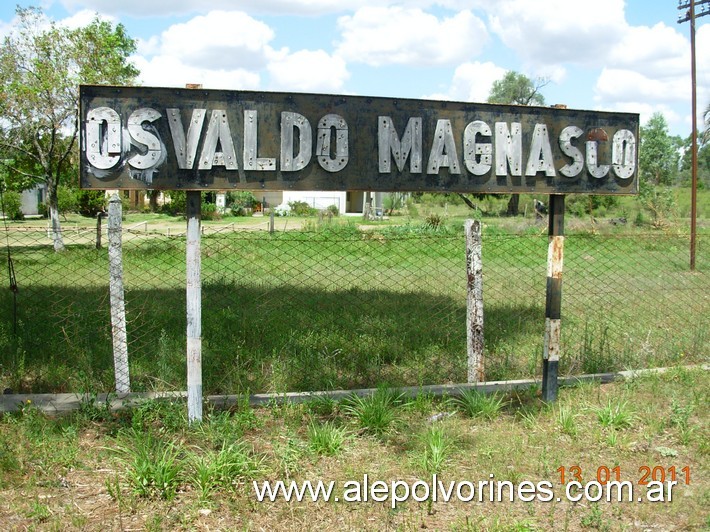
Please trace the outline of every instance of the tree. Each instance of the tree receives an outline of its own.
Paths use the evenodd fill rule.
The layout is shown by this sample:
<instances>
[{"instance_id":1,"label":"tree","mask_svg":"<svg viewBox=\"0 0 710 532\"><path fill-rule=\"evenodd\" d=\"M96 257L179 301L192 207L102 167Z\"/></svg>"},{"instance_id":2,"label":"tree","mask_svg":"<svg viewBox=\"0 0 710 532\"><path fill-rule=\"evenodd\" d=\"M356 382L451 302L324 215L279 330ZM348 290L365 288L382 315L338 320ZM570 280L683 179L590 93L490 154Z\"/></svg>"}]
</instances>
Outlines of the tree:
<instances>
[{"instance_id":1,"label":"tree","mask_svg":"<svg viewBox=\"0 0 710 532\"><path fill-rule=\"evenodd\" d=\"M502 79L494 82L491 88L487 102L496 104L535 105L545 105L545 100L539 90L549 83L549 80L542 78L538 78L534 81L523 74L512 71L508 71ZM517 216L519 209L519 194L512 194L508 202L506 215L511 216Z\"/></svg>"},{"instance_id":2,"label":"tree","mask_svg":"<svg viewBox=\"0 0 710 532\"><path fill-rule=\"evenodd\" d=\"M641 127L639 150L639 174L641 180L653 185L670 185L674 183L678 173L679 151L678 142L668 134L668 125L662 113L655 112L645 125Z\"/></svg>"},{"instance_id":3,"label":"tree","mask_svg":"<svg viewBox=\"0 0 710 532\"><path fill-rule=\"evenodd\" d=\"M115 26L96 17L89 25L76 29L69 29L47 19L39 8L17 8L16 12L18 21L12 32L4 39L0 53L0 74L2 86L0 136L0 144L5 152L0 160L16 177L30 182L47 184L47 197L55 250L60 251L64 249L59 217L57 192L60 182L72 173L72 167L77 159L75 155L78 126L78 84L132 84L139 72L127 59L136 49L134 40L129 37L121 23Z\"/></svg>"},{"instance_id":4,"label":"tree","mask_svg":"<svg viewBox=\"0 0 710 532\"><path fill-rule=\"evenodd\" d=\"M534 81L523 74L512 71L508 71L502 79L494 81L487 100L488 103L500 104L531 105L545 105L545 100L543 96L539 91L550 82L545 78L538 78Z\"/></svg>"}]
</instances>

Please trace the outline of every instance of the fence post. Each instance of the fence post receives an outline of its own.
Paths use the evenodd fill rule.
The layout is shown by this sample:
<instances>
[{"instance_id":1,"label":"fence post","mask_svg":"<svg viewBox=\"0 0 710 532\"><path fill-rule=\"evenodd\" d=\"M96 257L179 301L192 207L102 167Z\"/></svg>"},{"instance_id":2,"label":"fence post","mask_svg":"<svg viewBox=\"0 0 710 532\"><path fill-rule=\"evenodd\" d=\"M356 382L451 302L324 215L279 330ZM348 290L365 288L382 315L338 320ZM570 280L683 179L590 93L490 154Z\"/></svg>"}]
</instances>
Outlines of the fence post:
<instances>
[{"instance_id":1,"label":"fence post","mask_svg":"<svg viewBox=\"0 0 710 532\"><path fill-rule=\"evenodd\" d=\"M467 281L467 383L485 382L484 365L484 326L483 303L482 251L481 228L480 220L465 220Z\"/></svg>"},{"instance_id":2,"label":"fence post","mask_svg":"<svg viewBox=\"0 0 710 532\"><path fill-rule=\"evenodd\" d=\"M275 215L273 209L270 210L269 227L269 234L273 234L275 230L275 222L274 217Z\"/></svg>"},{"instance_id":3,"label":"fence post","mask_svg":"<svg viewBox=\"0 0 710 532\"><path fill-rule=\"evenodd\" d=\"M106 214L102 211L97 214L96 240L96 248L97 250L101 249L102 245L102 217Z\"/></svg>"},{"instance_id":4,"label":"fence post","mask_svg":"<svg viewBox=\"0 0 710 532\"><path fill-rule=\"evenodd\" d=\"M116 393L130 393L130 383L128 359L128 354L123 276L122 249L122 203L118 194L113 194L109 202L108 217L108 246L109 264L111 317Z\"/></svg>"},{"instance_id":5,"label":"fence post","mask_svg":"<svg viewBox=\"0 0 710 532\"><path fill-rule=\"evenodd\" d=\"M187 393L188 419L189 423L202 421L202 372L201 349L201 209L201 191L187 191L187 198L186 284L187 340Z\"/></svg>"},{"instance_id":6,"label":"fence post","mask_svg":"<svg viewBox=\"0 0 710 532\"><path fill-rule=\"evenodd\" d=\"M552 402L557 399L558 387L558 368L560 352L561 318L562 282L564 239L564 225L565 195L550 194L548 232L549 236L548 249L545 321L545 329L543 359L542 399L547 402Z\"/></svg>"}]
</instances>

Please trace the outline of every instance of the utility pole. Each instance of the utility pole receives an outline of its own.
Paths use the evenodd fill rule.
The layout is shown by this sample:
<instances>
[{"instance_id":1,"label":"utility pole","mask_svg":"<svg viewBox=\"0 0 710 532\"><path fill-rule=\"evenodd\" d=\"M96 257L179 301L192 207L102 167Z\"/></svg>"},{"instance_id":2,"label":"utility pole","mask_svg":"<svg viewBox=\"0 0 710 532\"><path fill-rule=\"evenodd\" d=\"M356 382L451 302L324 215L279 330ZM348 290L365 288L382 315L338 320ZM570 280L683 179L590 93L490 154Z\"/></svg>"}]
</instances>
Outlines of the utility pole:
<instances>
[{"instance_id":1,"label":"utility pole","mask_svg":"<svg viewBox=\"0 0 710 532\"><path fill-rule=\"evenodd\" d=\"M695 35L695 21L698 17L710 14L710 0L679 0L678 9L682 12L679 16L678 23L690 21L691 63L692 111L691 158L691 225L690 248L690 270L695 271L696 247L697 194L697 111L696 78ZM695 7L700 8L697 13Z\"/></svg>"}]
</instances>

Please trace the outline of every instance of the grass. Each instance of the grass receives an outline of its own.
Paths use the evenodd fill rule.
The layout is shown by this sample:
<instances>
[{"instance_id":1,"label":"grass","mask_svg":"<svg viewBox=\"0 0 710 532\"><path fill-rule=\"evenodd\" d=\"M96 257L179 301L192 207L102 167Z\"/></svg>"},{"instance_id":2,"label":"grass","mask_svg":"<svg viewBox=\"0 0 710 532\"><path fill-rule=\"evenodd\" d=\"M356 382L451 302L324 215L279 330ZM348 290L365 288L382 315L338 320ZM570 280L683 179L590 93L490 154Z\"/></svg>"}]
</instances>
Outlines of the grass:
<instances>
[{"instance_id":1,"label":"grass","mask_svg":"<svg viewBox=\"0 0 710 532\"><path fill-rule=\"evenodd\" d=\"M120 438L124 441L128 440L133 442L129 445L117 445L116 450L125 471L126 481L134 495L150 498L159 497L165 500L172 500L176 495L182 473L179 447L173 442L169 440L157 439L150 433L132 431Z\"/></svg>"},{"instance_id":2,"label":"grass","mask_svg":"<svg viewBox=\"0 0 710 532\"><path fill-rule=\"evenodd\" d=\"M573 409L566 405L560 405L558 409L558 424L560 432L561 432L570 436L575 437L578 432L577 428L576 415Z\"/></svg>"},{"instance_id":3,"label":"grass","mask_svg":"<svg viewBox=\"0 0 710 532\"><path fill-rule=\"evenodd\" d=\"M363 431L374 435L381 436L388 432L393 426L397 418L397 412L395 408L402 395L388 388L378 388L373 395L362 397L355 395L348 400L343 407L344 412L356 419L360 427Z\"/></svg>"},{"instance_id":4,"label":"grass","mask_svg":"<svg viewBox=\"0 0 710 532\"><path fill-rule=\"evenodd\" d=\"M591 384L561 389L559 402L575 420L577 437L561 437L560 408L543 405L534 390L497 397L505 404L493 422L452 410L448 400L427 396L405 400L390 390L379 391L379 402L385 401L397 423L382 437L372 437L342 401L328 404L279 405L251 408L241 402L232 411L208 412L203 423L191 428L180 420L186 404L150 401L135 409L113 412L96 405L101 415L87 407L60 418L49 418L27 403L21 411L0 417L0 520L7 529L65 530L108 529L219 529L232 522L249 529L341 528L345 522L350 529L453 530L632 529L640 525L652 529L703 529L707 524L707 498L710 488L707 470L710 412L705 406L710 380L708 371L684 369L611 384ZM425 500L402 502L393 510L388 502L333 503L297 501L256 503L251 481L280 480L336 482L335 493L342 496L343 482L362 479L365 473L373 481L430 481L434 473L445 487L450 482L489 480L489 476L518 485L524 481L549 483L561 502L469 503ZM691 471L690 486L681 481L673 490L673 503L576 503L565 501L560 469L571 475L578 469L583 481L595 480L600 470L619 468L621 479L631 481L637 489L643 467ZM598 415L600 411L633 414L633 421L622 428L602 427ZM336 454L315 452L311 442L338 442L346 436ZM681 426L695 432L686 444L682 442ZM450 414L432 421L441 411Z\"/></svg>"},{"instance_id":5,"label":"grass","mask_svg":"<svg viewBox=\"0 0 710 532\"><path fill-rule=\"evenodd\" d=\"M617 430L627 429L633 425L634 416L630 409L627 401L614 401L610 399L606 405L596 409L597 418L603 427L611 428Z\"/></svg>"},{"instance_id":6,"label":"grass","mask_svg":"<svg viewBox=\"0 0 710 532\"><path fill-rule=\"evenodd\" d=\"M203 239L203 333L204 385L206 393L275 392L464 382L466 377L465 328L466 279L461 222L468 213L457 206L422 205L420 218L401 216L359 228L359 221L343 220L313 231L207 233ZM699 234L698 274L687 272L687 236L675 228L664 232L570 219L565 248L561 373L568 374L705 362L710 355L710 304L703 294L709 292L707 228ZM67 231L68 251L57 255L46 244L46 231L14 231L9 236L19 292L0 291L0 388L20 392L95 392L113 390L113 360L109 314L107 253L92 246L93 232ZM483 242L486 379L492 380L539 376L544 318L547 241L545 224L530 218L507 219L484 216ZM124 262L131 384L135 391L185 389L185 240L140 230L124 239ZM423 223L432 211L442 216L443 226L433 231ZM129 216L126 226L146 220Z\"/></svg>"},{"instance_id":7,"label":"grass","mask_svg":"<svg viewBox=\"0 0 710 532\"><path fill-rule=\"evenodd\" d=\"M493 420L499 416L503 407L505 406L505 401L504 397L498 394L487 395L474 389L461 391L460 395L452 400L453 404L468 416L472 418L480 418L488 420Z\"/></svg>"},{"instance_id":8,"label":"grass","mask_svg":"<svg viewBox=\"0 0 710 532\"><path fill-rule=\"evenodd\" d=\"M313 422L308 426L308 440L311 451L318 455L334 456L340 453L343 449L347 435L347 431L342 427L338 427L331 422L327 422L320 424Z\"/></svg>"}]
</instances>

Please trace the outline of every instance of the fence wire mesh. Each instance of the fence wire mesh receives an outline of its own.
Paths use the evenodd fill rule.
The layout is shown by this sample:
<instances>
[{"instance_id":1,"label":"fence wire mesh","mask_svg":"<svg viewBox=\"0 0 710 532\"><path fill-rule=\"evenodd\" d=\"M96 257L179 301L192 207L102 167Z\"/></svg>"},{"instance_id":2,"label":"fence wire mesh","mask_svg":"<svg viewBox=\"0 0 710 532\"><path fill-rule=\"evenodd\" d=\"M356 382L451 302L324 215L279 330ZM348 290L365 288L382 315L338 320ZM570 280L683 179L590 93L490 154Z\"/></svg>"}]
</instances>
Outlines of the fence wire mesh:
<instances>
[{"instance_id":1,"label":"fence wire mesh","mask_svg":"<svg viewBox=\"0 0 710 532\"><path fill-rule=\"evenodd\" d=\"M205 394L368 387L386 383L393 386L466 382L466 273L464 232L382 227L366 231L350 225L311 231L234 231L232 227L206 227L202 242L202 299L203 377ZM698 272L688 271L688 234L626 232L609 234L571 234L565 241L561 372L573 374L708 361L710 316L710 255L704 236L698 239ZM114 372L106 226L102 248L96 249L96 228L64 228L65 252L55 253L46 230L7 228L7 250L18 288L11 290L11 268L3 270L0 333L1 383L14 392L112 391L122 377ZM151 231L146 227L123 230L123 276L131 389L135 391L186 389L185 236L169 230ZM544 325L547 237L539 226L517 236L483 226L483 252L486 379L491 380L532 377L540 374Z\"/></svg>"}]
</instances>

